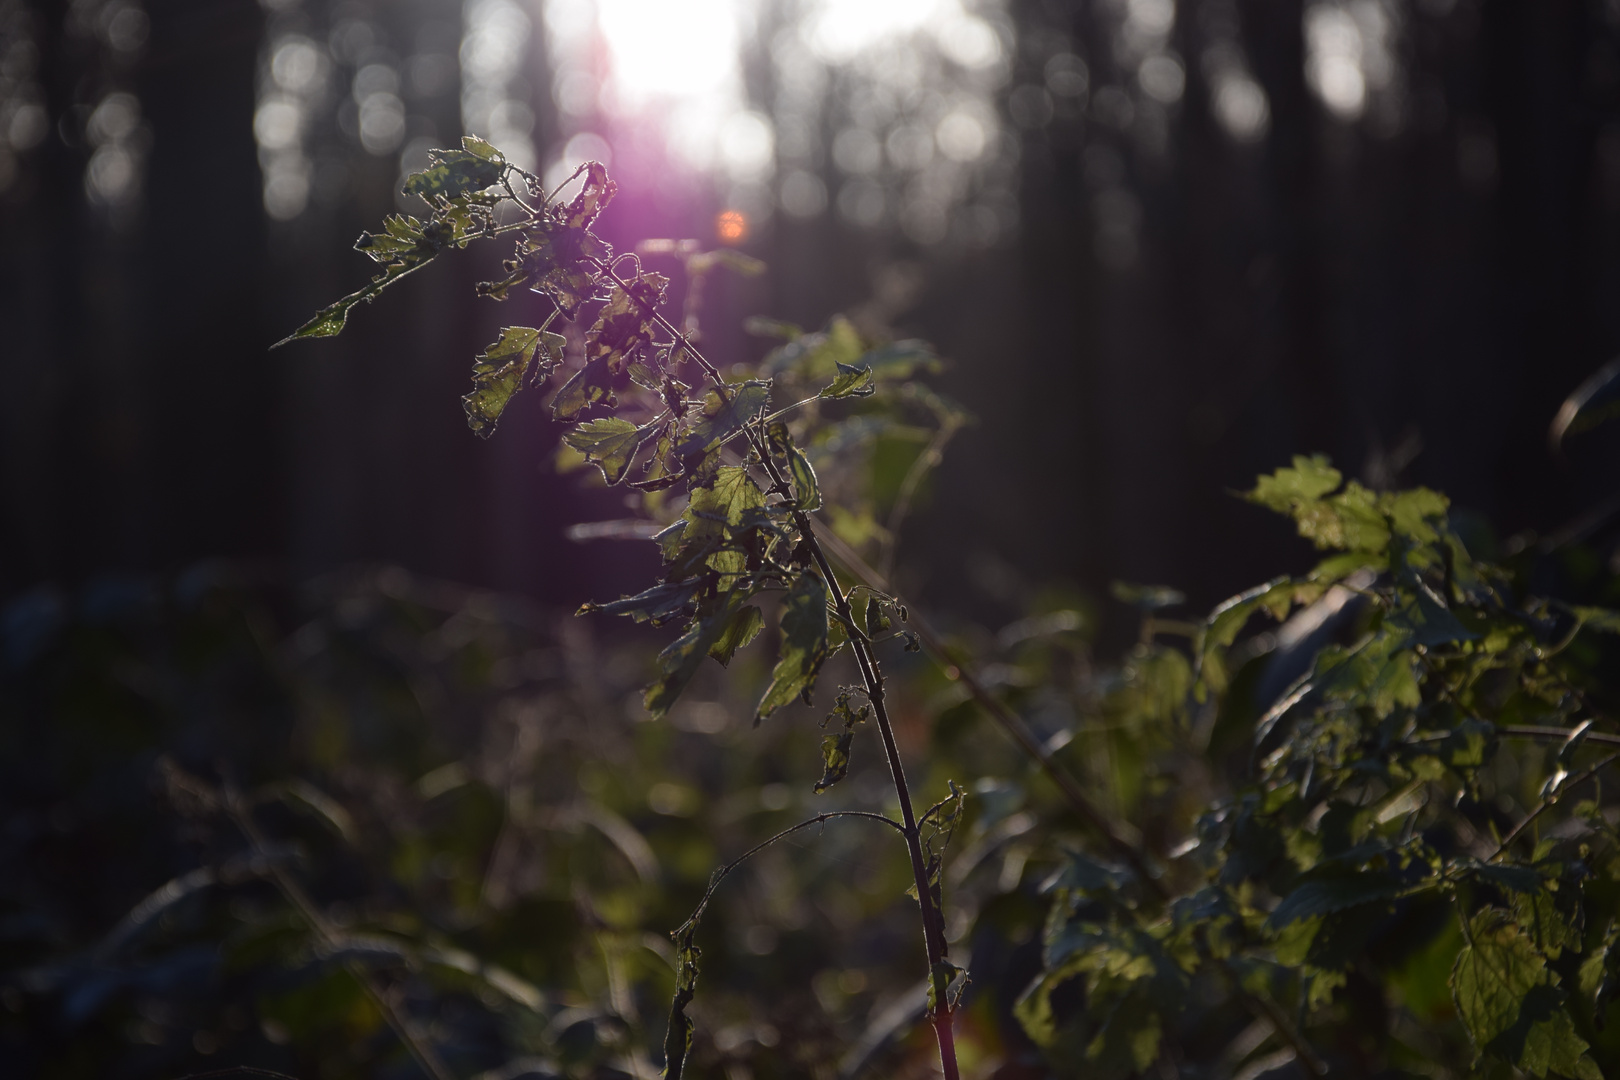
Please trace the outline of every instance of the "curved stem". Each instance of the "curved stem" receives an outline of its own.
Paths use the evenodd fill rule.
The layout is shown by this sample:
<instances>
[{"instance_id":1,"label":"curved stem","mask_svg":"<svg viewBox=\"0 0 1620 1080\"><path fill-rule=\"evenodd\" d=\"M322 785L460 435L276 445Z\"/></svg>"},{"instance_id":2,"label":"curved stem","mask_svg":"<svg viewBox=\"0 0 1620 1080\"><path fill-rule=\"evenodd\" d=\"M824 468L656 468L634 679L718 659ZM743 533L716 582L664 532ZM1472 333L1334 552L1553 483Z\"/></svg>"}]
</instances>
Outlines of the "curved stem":
<instances>
[{"instance_id":1,"label":"curved stem","mask_svg":"<svg viewBox=\"0 0 1620 1080\"><path fill-rule=\"evenodd\" d=\"M700 920L717 888L728 875L759 852L798 831L837 818L853 817L875 820L903 832L903 826L885 815L867 811L828 811L791 826L759 843L714 872L702 897L691 915L675 933L680 932Z\"/></svg>"}]
</instances>

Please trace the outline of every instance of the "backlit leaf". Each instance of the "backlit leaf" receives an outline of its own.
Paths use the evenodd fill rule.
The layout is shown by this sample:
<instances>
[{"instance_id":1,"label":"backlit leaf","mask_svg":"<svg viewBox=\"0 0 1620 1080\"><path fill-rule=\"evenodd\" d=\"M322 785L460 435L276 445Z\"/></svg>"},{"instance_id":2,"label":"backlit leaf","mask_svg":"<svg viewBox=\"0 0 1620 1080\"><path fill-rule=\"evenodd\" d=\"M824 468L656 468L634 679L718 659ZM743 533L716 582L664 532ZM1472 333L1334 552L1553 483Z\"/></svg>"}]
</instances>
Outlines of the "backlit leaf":
<instances>
[{"instance_id":1,"label":"backlit leaf","mask_svg":"<svg viewBox=\"0 0 1620 1080\"><path fill-rule=\"evenodd\" d=\"M787 461L794 488L794 505L801 510L812 511L821 507L821 496L815 471L805 456L794 444L786 424L780 421L774 421L767 425L766 440L773 454Z\"/></svg>"},{"instance_id":2,"label":"backlit leaf","mask_svg":"<svg viewBox=\"0 0 1620 1080\"><path fill-rule=\"evenodd\" d=\"M1244 495L1248 500L1282 513L1290 513L1298 506L1316 501L1338 488L1342 480L1342 474L1331 466L1324 455L1309 456L1295 455L1292 467L1285 467L1268 476L1259 477L1255 488Z\"/></svg>"},{"instance_id":3,"label":"backlit leaf","mask_svg":"<svg viewBox=\"0 0 1620 1080\"><path fill-rule=\"evenodd\" d=\"M802 697L807 699L828 650L827 588L818 574L808 571L800 575L784 601L781 622L782 639L778 661L772 673L772 681L756 709L756 722L780 707Z\"/></svg>"},{"instance_id":4,"label":"backlit leaf","mask_svg":"<svg viewBox=\"0 0 1620 1080\"><path fill-rule=\"evenodd\" d=\"M717 611L693 619L681 636L660 652L657 659L660 676L644 691L644 706L653 719L662 718L674 704L703 660L725 632L743 599L741 593L733 593Z\"/></svg>"},{"instance_id":5,"label":"backlit leaf","mask_svg":"<svg viewBox=\"0 0 1620 1080\"><path fill-rule=\"evenodd\" d=\"M453 198L468 192L480 191L500 182L505 169L505 161L495 148L482 140L467 136L463 141L464 150L429 150L429 169L409 175L403 186L403 191L432 201L437 197Z\"/></svg>"},{"instance_id":6,"label":"backlit leaf","mask_svg":"<svg viewBox=\"0 0 1620 1080\"><path fill-rule=\"evenodd\" d=\"M616 391L625 389L629 382L628 375L622 371L615 373L604 359L589 361L567 381L554 397L552 407L554 418L560 421L573 421L591 406L608 399Z\"/></svg>"},{"instance_id":7,"label":"backlit leaf","mask_svg":"<svg viewBox=\"0 0 1620 1080\"><path fill-rule=\"evenodd\" d=\"M735 435L756 418L769 402L770 383L760 381L749 381L728 386L724 396L717 390L708 391L701 414L695 419L690 434L677 445L676 452L689 472L693 472L697 461Z\"/></svg>"},{"instance_id":8,"label":"backlit leaf","mask_svg":"<svg viewBox=\"0 0 1620 1080\"><path fill-rule=\"evenodd\" d=\"M543 345L547 346L541 358L541 368L546 375L560 359L562 338L527 327L507 327L502 330L500 338L488 347L475 361L473 376L474 390L462 398L470 427L475 433L486 438L493 433L500 416L513 395L520 389L538 350Z\"/></svg>"},{"instance_id":9,"label":"backlit leaf","mask_svg":"<svg viewBox=\"0 0 1620 1080\"><path fill-rule=\"evenodd\" d=\"M870 368L850 366L839 362L837 366L838 374L830 384L821 390L818 396L824 399L839 399L853 397L863 397L872 395L876 389L873 383L873 374Z\"/></svg>"},{"instance_id":10,"label":"backlit leaf","mask_svg":"<svg viewBox=\"0 0 1620 1080\"><path fill-rule=\"evenodd\" d=\"M736 651L750 643L762 629L764 621L761 611L756 605L748 604L736 611L720 636L709 650L709 655L726 667Z\"/></svg>"},{"instance_id":11,"label":"backlit leaf","mask_svg":"<svg viewBox=\"0 0 1620 1080\"><path fill-rule=\"evenodd\" d=\"M653 425L642 428L618 417L602 417L584 423L568 431L563 437L566 442L584 455L587 461L597 464L608 484L613 485L622 480L637 450L643 442L656 433L657 427Z\"/></svg>"},{"instance_id":12,"label":"backlit leaf","mask_svg":"<svg viewBox=\"0 0 1620 1080\"><path fill-rule=\"evenodd\" d=\"M580 615L596 612L628 615L638 622L650 622L655 626L684 613L692 603L703 584L702 579L692 578L681 581L662 583L636 595L605 603L588 602L580 607L576 613Z\"/></svg>"}]
</instances>

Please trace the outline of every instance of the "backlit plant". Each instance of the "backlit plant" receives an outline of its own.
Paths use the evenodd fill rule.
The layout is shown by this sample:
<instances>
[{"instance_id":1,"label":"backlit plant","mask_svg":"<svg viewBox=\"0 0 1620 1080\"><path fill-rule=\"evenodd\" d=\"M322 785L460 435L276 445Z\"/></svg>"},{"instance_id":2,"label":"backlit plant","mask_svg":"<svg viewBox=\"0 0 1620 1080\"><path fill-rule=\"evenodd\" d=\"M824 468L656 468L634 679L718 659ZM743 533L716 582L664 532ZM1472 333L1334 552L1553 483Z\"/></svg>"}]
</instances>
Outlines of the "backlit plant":
<instances>
[{"instance_id":1,"label":"backlit plant","mask_svg":"<svg viewBox=\"0 0 1620 1080\"><path fill-rule=\"evenodd\" d=\"M513 233L516 250L480 293L500 301L528 289L551 301L540 326L508 326L477 360L465 407L473 430L489 436L514 393L557 383L550 406L567 446L612 485L638 492L664 560L659 580L637 595L582 608L676 629L643 700L653 718L667 714L707 657L727 665L779 611L776 659L753 719L810 696L827 661L847 651L858 679L833 691L819 792L845 778L858 729L876 727L900 813L842 809L815 816L759 845L838 816L871 819L898 833L907 851L927 959L928 1012L946 1077L958 1076L952 1022L966 981L949 957L942 905L943 847L964 817L964 792L953 783L927 811L914 808L889 714L882 648L928 649L940 659L954 695L995 718L1052 783L1058 797L1018 826L1032 837L1010 880L1017 890L1026 858L1048 869L1040 974L1017 1001L1018 1018L1057 1074L1119 1078L1168 1060L1227 1069L1265 1047L1317 1074L1417 1070L1469 1055L1538 1076L1598 1077L1620 1064L1620 1035L1606 1023L1620 972L1620 844L1600 786L1615 752L1613 651L1590 632L1620 629L1613 611L1551 601L1462 542L1445 498L1431 491L1371 492L1314 457L1262 478L1247 498L1293 518L1301 535L1330 554L1308 574L1271 580L1194 621L1163 616L1180 598L1167 589L1119 589L1118 597L1143 611L1142 639L1118 672L1060 686L1026 654L1035 632L1011 636L996 694L971 661L907 608L850 542L894 538L830 478L841 448L907 427L927 442L893 499L899 516L965 415L911 377L937 365L919 342L868 343L842 319L816 334L776 325L784 341L749 375L729 379L697 347L691 310L679 326L661 311L670 282L591 231L616 190L600 164L581 165L566 201L474 138L405 182L430 208L426 220L397 215L356 245L383 267L370 285L321 311L291 338L336 335L353 309L446 250ZM700 917L731 863L717 872L692 918L676 930L676 994L665 1044L667 1076L680 1076L691 1042ZM1018 712L1027 697L1064 695L1075 719L1065 738L1037 738ZM665 244L693 285L716 266L757 273L758 264L739 255ZM1078 777L1087 777L1136 827L1109 816ZM1257 1033L1231 1041L1230 1024L1247 1013ZM1287 621L1281 631L1249 625L1263 616Z\"/></svg>"}]
</instances>

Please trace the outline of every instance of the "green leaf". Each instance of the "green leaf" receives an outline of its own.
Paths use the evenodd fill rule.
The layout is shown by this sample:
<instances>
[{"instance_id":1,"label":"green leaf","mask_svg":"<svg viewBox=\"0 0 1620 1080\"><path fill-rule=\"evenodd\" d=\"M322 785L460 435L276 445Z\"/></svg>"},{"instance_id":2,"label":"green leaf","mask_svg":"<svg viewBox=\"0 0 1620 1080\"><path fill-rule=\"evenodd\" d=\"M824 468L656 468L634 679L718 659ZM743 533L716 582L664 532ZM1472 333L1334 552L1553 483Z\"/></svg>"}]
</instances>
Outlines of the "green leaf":
<instances>
[{"instance_id":1,"label":"green leaf","mask_svg":"<svg viewBox=\"0 0 1620 1080\"><path fill-rule=\"evenodd\" d=\"M583 454L588 462L597 463L608 485L616 485L622 480L638 448L657 431L657 424L639 428L630 422L617 417L603 417L586 422L567 432L563 437L568 444Z\"/></svg>"},{"instance_id":2,"label":"green leaf","mask_svg":"<svg viewBox=\"0 0 1620 1080\"><path fill-rule=\"evenodd\" d=\"M344 328L349 310L358 303L369 298L371 294L369 290L361 290L319 310L313 317L285 338L277 342L274 347L279 347L297 339L337 336Z\"/></svg>"},{"instance_id":3,"label":"green leaf","mask_svg":"<svg viewBox=\"0 0 1620 1080\"><path fill-rule=\"evenodd\" d=\"M873 373L869 367L856 367L839 362L837 366L838 374L830 384L821 390L818 396L824 399L837 399L870 396L876 392L876 388L873 384Z\"/></svg>"},{"instance_id":4,"label":"green leaf","mask_svg":"<svg viewBox=\"0 0 1620 1080\"><path fill-rule=\"evenodd\" d=\"M469 425L475 433L486 438L493 433L500 416L513 395L520 390L537 350L544 349L540 372L546 376L561 359L563 340L560 335L545 333L533 328L517 326L504 328L499 339L488 347L475 361L473 377L474 390L462 398Z\"/></svg>"},{"instance_id":5,"label":"green leaf","mask_svg":"<svg viewBox=\"0 0 1620 1080\"><path fill-rule=\"evenodd\" d=\"M890 626L890 621L883 611L882 605L876 596L869 597L864 616L865 628L865 633L870 637L888 630Z\"/></svg>"},{"instance_id":6,"label":"green leaf","mask_svg":"<svg viewBox=\"0 0 1620 1080\"><path fill-rule=\"evenodd\" d=\"M1273 475L1260 477L1255 488L1245 494L1247 500L1284 514L1293 513L1296 507L1316 501L1338 488L1342 480L1342 474L1331 466L1324 455L1309 456L1295 455L1292 467L1279 469Z\"/></svg>"},{"instance_id":7,"label":"green leaf","mask_svg":"<svg viewBox=\"0 0 1620 1080\"><path fill-rule=\"evenodd\" d=\"M662 583L636 595L605 603L586 602L576 612L577 616L596 612L629 615L637 622L649 622L654 625L659 625L687 611L703 584L701 578L692 578L680 581Z\"/></svg>"},{"instance_id":8,"label":"green leaf","mask_svg":"<svg viewBox=\"0 0 1620 1080\"><path fill-rule=\"evenodd\" d=\"M794 488L794 506L800 510L813 511L822 506L818 481L814 469L801 451L795 446L786 424L780 421L774 421L767 425L766 441L773 454L787 461Z\"/></svg>"},{"instance_id":9,"label":"green leaf","mask_svg":"<svg viewBox=\"0 0 1620 1080\"><path fill-rule=\"evenodd\" d=\"M824 766L823 776L813 789L819 795L847 776L854 729L868 719L872 710L870 703L863 704L858 711L850 708L851 690L846 688L838 695L833 711L821 722L824 727L835 720L842 724L842 732L823 736L822 751ZM833 622L830 627L836 632L839 628L839 624Z\"/></svg>"},{"instance_id":10,"label":"green leaf","mask_svg":"<svg viewBox=\"0 0 1620 1080\"><path fill-rule=\"evenodd\" d=\"M400 262L425 261L437 254L440 244L426 233L424 224L414 217L396 214L385 218L383 233L363 232L354 247L382 265Z\"/></svg>"},{"instance_id":11,"label":"green leaf","mask_svg":"<svg viewBox=\"0 0 1620 1080\"><path fill-rule=\"evenodd\" d=\"M696 471L696 465L704 456L735 435L756 418L769 402L770 382L751 380L727 387L724 396L717 390L708 391L702 411L695 421L688 436L677 445L676 452L688 473Z\"/></svg>"},{"instance_id":12,"label":"green leaf","mask_svg":"<svg viewBox=\"0 0 1620 1080\"><path fill-rule=\"evenodd\" d=\"M419 196L431 202L440 197L453 198L469 192L479 191L500 183L505 170L505 160L490 144L474 137L463 139L463 150L429 150L430 167L405 179L403 193Z\"/></svg>"},{"instance_id":13,"label":"green leaf","mask_svg":"<svg viewBox=\"0 0 1620 1080\"><path fill-rule=\"evenodd\" d=\"M659 677L644 691L644 706L653 719L659 719L666 715L695 673L702 661L723 635L744 598L740 592L731 594L718 611L694 618L680 637L658 654Z\"/></svg>"},{"instance_id":14,"label":"green leaf","mask_svg":"<svg viewBox=\"0 0 1620 1080\"><path fill-rule=\"evenodd\" d=\"M1538 1077L1556 1073L1585 1080L1601 1080L1602 1073L1586 1053L1588 1045L1576 1032L1556 976L1530 939L1498 909L1487 909L1470 920L1469 942L1461 951L1452 971L1452 990L1457 1009L1476 1047Z\"/></svg>"},{"instance_id":15,"label":"green leaf","mask_svg":"<svg viewBox=\"0 0 1620 1080\"><path fill-rule=\"evenodd\" d=\"M462 146L465 151L483 160L498 163L504 163L504 157L493 144L477 136L468 135L462 137Z\"/></svg>"},{"instance_id":16,"label":"green leaf","mask_svg":"<svg viewBox=\"0 0 1620 1080\"><path fill-rule=\"evenodd\" d=\"M738 649L746 646L758 635L764 624L762 613L757 606L750 604L741 608L731 617L724 630L709 651L709 655L723 666L728 666L732 657Z\"/></svg>"},{"instance_id":17,"label":"green leaf","mask_svg":"<svg viewBox=\"0 0 1620 1080\"><path fill-rule=\"evenodd\" d=\"M756 723L780 707L802 697L808 699L828 649L827 588L818 574L807 570L800 575L785 599L781 621L782 640L778 661L772 673L772 681L756 709Z\"/></svg>"},{"instance_id":18,"label":"green leaf","mask_svg":"<svg viewBox=\"0 0 1620 1080\"><path fill-rule=\"evenodd\" d=\"M1280 930L1295 922L1357 906L1391 900L1401 893L1401 884L1390 875L1367 871L1359 873L1307 881L1288 894L1271 914L1267 924L1274 930Z\"/></svg>"},{"instance_id":19,"label":"green leaf","mask_svg":"<svg viewBox=\"0 0 1620 1080\"><path fill-rule=\"evenodd\" d=\"M271 348L278 348L297 339L335 336L343 330L349 310L361 302L369 302L390 285L424 265L432 258L432 253L390 264L366 286L322 309L291 334L275 343Z\"/></svg>"},{"instance_id":20,"label":"green leaf","mask_svg":"<svg viewBox=\"0 0 1620 1080\"><path fill-rule=\"evenodd\" d=\"M693 999L699 975L699 962L702 951L691 941L696 929L696 922L689 922L673 934L676 954L676 990L672 1003L664 1044L666 1060L663 1072L664 1080L681 1080L692 1042L693 1022L685 1011Z\"/></svg>"},{"instance_id":21,"label":"green leaf","mask_svg":"<svg viewBox=\"0 0 1620 1080\"><path fill-rule=\"evenodd\" d=\"M627 373L614 373L604 359L589 361L567 381L554 397L551 406L555 420L566 422L577 419L581 413L593 405L610 399L615 391L624 389L629 381Z\"/></svg>"},{"instance_id":22,"label":"green leaf","mask_svg":"<svg viewBox=\"0 0 1620 1080\"><path fill-rule=\"evenodd\" d=\"M656 310L662 302L668 279L656 273L643 273L630 282L628 290L615 284L597 319L585 335L586 355L590 361L604 361L615 374L622 371L651 344Z\"/></svg>"},{"instance_id":23,"label":"green leaf","mask_svg":"<svg viewBox=\"0 0 1620 1080\"><path fill-rule=\"evenodd\" d=\"M847 776L853 739L853 731L847 729L839 733L826 735L822 740L822 753L824 765L824 772L822 777L814 786L815 793L820 794Z\"/></svg>"},{"instance_id":24,"label":"green leaf","mask_svg":"<svg viewBox=\"0 0 1620 1080\"><path fill-rule=\"evenodd\" d=\"M680 537L673 562L687 562L698 556L703 558L704 564L723 575L736 575L746 569L747 560L745 552L736 549L735 532L750 512L765 507L765 495L742 466L720 466L711 485L693 488L683 518L688 523ZM720 586L723 590L730 587L728 576L722 576Z\"/></svg>"}]
</instances>

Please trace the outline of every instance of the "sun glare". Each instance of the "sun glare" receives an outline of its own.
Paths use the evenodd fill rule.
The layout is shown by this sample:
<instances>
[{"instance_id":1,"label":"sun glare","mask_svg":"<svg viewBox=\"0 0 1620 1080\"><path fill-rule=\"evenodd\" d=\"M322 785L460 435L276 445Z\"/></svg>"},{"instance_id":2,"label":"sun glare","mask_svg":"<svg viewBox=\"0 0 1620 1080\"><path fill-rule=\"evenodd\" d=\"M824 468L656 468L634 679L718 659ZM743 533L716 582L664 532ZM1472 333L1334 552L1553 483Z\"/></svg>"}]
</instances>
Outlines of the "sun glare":
<instances>
[{"instance_id":1,"label":"sun glare","mask_svg":"<svg viewBox=\"0 0 1620 1080\"><path fill-rule=\"evenodd\" d=\"M738 15L736 0L599 0L599 25L610 54L612 84L625 106L638 107L655 98L691 99L730 95L737 82L739 50Z\"/></svg>"}]
</instances>

